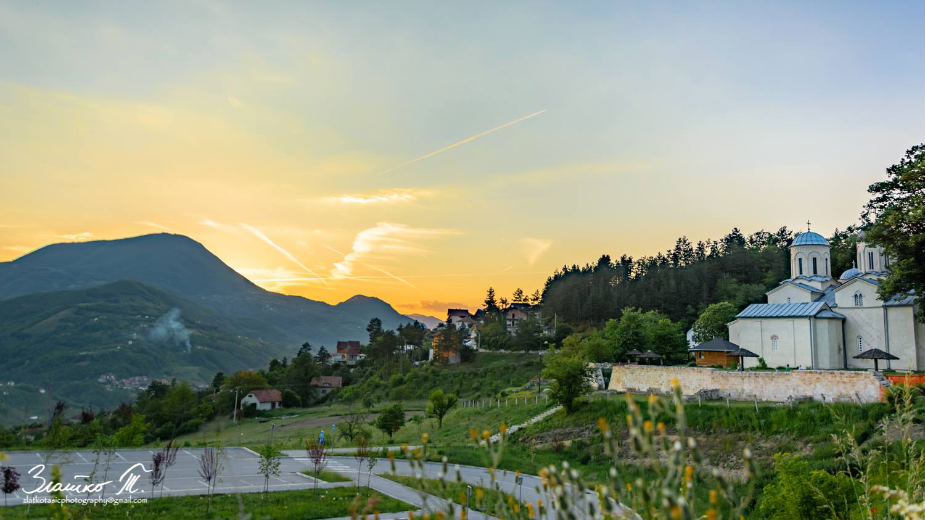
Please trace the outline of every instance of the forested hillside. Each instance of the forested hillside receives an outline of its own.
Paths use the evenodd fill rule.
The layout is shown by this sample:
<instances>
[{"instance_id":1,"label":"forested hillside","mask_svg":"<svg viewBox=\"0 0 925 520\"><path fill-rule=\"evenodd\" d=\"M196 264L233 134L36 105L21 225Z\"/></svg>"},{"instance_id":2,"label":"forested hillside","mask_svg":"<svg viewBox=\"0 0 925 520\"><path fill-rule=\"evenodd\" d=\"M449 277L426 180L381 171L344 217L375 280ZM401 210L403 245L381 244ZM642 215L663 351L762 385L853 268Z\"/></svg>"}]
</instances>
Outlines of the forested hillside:
<instances>
[{"instance_id":1,"label":"forested hillside","mask_svg":"<svg viewBox=\"0 0 925 520\"><path fill-rule=\"evenodd\" d=\"M678 238L673 248L653 256L634 258L625 254L617 258L604 254L594 264L564 266L547 279L543 293L543 310L545 315L576 324L600 325L608 319L620 317L623 309L631 307L658 311L688 326L708 304L726 300L740 308L750 303L763 301L765 292L789 276L789 246L795 234L785 226L774 232L758 231L746 236L737 227L718 241L709 240L693 243L685 236ZM851 266L855 238L851 227L846 231L836 231L831 238L833 272L837 274Z\"/></svg>"}]
</instances>

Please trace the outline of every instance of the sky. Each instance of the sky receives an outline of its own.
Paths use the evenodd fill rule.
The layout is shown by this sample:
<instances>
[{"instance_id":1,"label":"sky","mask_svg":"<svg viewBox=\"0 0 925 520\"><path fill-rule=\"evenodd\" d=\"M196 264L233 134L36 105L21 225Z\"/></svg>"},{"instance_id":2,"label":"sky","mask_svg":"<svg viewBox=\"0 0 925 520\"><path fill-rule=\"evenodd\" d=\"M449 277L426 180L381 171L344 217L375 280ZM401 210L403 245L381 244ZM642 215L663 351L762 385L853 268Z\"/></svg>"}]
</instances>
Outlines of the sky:
<instances>
[{"instance_id":1,"label":"sky","mask_svg":"<svg viewBox=\"0 0 925 520\"><path fill-rule=\"evenodd\" d=\"M857 222L869 185L925 135L925 9L922 2L366 2L0 2L0 261L8 261L52 242L111 239L157 232L181 233L199 241L236 270L267 289L335 303L358 293L380 297L402 312L445 316L446 307L478 307L489 285L505 296L518 287L532 293L559 265L591 262L602 254L650 255L672 247L677 236L718 239L735 225L746 232L785 226L827 233Z\"/></svg>"}]
</instances>

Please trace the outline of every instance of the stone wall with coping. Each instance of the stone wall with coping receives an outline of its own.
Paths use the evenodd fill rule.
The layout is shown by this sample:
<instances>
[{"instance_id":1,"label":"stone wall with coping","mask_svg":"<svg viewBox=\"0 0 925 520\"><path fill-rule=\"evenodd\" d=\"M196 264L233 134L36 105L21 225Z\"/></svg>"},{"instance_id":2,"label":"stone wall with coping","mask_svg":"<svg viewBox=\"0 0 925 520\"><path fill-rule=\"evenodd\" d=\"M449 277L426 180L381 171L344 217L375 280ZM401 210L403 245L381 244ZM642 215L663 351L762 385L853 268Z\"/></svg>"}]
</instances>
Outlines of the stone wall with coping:
<instances>
[{"instance_id":1,"label":"stone wall with coping","mask_svg":"<svg viewBox=\"0 0 925 520\"><path fill-rule=\"evenodd\" d=\"M672 379L677 379L685 395L693 395L702 390L716 390L721 397L736 400L753 400L775 402L785 402L792 399L811 399L819 401L844 401L868 403L881 401L883 387L870 371L794 370L787 372L749 371L740 372L716 370L711 368L626 365L613 365L608 390L641 393L652 392L662 394L670 392Z\"/></svg>"}]
</instances>

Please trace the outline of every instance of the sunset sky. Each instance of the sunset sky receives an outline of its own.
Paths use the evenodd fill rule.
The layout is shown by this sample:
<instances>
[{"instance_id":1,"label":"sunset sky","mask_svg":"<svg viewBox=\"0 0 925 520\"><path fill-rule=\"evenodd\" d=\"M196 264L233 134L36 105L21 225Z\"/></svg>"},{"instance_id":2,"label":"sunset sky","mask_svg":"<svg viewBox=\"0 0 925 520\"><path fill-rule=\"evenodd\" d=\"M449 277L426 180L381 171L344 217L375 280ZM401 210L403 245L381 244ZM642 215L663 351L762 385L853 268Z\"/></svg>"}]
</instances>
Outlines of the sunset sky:
<instances>
[{"instance_id":1,"label":"sunset sky","mask_svg":"<svg viewBox=\"0 0 925 520\"><path fill-rule=\"evenodd\" d=\"M505 296L518 287L532 293L558 265L594 261L601 253L643 255L670 248L681 233L695 240L720 237L735 225L748 232L785 226L828 232L856 222L869 185L925 134L925 10L921 1L852 4L847 2L557 3L523 2L195 2L0 2L0 261L11 260L50 242L119 238L161 231L188 234L262 287L334 303L359 293L384 298L399 310L444 316L447 306L477 307L489 285Z\"/></svg>"}]
</instances>

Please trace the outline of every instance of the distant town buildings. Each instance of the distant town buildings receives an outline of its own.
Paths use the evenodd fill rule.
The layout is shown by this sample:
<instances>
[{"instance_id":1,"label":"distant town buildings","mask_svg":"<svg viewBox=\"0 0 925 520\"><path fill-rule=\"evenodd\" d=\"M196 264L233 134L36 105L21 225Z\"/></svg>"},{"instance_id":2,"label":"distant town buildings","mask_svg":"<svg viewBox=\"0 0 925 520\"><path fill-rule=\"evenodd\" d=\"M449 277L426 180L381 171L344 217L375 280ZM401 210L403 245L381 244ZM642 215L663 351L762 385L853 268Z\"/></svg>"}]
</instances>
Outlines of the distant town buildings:
<instances>
[{"instance_id":1,"label":"distant town buildings","mask_svg":"<svg viewBox=\"0 0 925 520\"><path fill-rule=\"evenodd\" d=\"M152 378L148 376L134 376L122 379L117 378L113 373L104 373L98 377L97 382L111 388L115 388L131 390L144 390L153 382L158 382L169 385L170 381L166 378Z\"/></svg>"}]
</instances>

